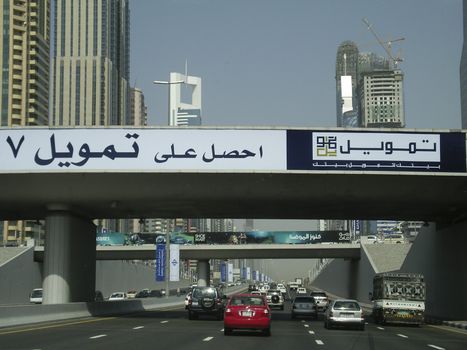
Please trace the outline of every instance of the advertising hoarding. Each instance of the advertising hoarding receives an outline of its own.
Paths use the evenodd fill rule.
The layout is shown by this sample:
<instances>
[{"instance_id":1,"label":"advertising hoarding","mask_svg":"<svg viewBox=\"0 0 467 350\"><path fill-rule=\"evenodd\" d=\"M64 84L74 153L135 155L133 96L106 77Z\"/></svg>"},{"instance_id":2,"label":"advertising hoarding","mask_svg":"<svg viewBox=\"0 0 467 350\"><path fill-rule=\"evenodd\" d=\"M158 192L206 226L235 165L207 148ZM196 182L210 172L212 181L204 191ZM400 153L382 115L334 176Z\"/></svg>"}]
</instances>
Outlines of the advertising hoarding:
<instances>
[{"instance_id":1,"label":"advertising hoarding","mask_svg":"<svg viewBox=\"0 0 467 350\"><path fill-rule=\"evenodd\" d=\"M179 280L180 268L180 248L178 244L171 244L170 247L170 281L178 282Z\"/></svg>"},{"instance_id":2,"label":"advertising hoarding","mask_svg":"<svg viewBox=\"0 0 467 350\"><path fill-rule=\"evenodd\" d=\"M348 231L248 231L244 232L216 232L194 233L194 240L195 244L252 244L256 243L267 244L305 244L328 243L351 243L350 235Z\"/></svg>"},{"instance_id":3,"label":"advertising hoarding","mask_svg":"<svg viewBox=\"0 0 467 350\"><path fill-rule=\"evenodd\" d=\"M165 259L166 249L165 244L157 244L156 247L156 280L157 282L164 281L165 279L165 271L166 263Z\"/></svg>"},{"instance_id":4,"label":"advertising hoarding","mask_svg":"<svg viewBox=\"0 0 467 350\"><path fill-rule=\"evenodd\" d=\"M287 170L294 170L358 171L413 172L466 172L466 142L465 133L459 132L401 132L357 131L331 131L287 130Z\"/></svg>"},{"instance_id":5,"label":"advertising hoarding","mask_svg":"<svg viewBox=\"0 0 467 350\"><path fill-rule=\"evenodd\" d=\"M466 172L466 138L464 132L386 131L313 130L245 129L164 129L142 128L94 128L17 128L0 130L0 172L94 172L105 171L148 172L187 171L226 172L277 171L297 170L415 172Z\"/></svg>"}]
</instances>

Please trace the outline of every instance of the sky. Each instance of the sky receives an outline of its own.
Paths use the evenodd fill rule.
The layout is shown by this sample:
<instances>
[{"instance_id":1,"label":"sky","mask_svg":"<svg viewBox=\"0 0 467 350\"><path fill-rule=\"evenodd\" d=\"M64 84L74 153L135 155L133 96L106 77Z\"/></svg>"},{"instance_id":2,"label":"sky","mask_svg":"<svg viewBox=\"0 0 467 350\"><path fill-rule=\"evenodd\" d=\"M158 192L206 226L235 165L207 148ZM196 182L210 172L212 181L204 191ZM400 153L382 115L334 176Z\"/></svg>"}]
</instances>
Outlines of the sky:
<instances>
[{"instance_id":1,"label":"sky","mask_svg":"<svg viewBox=\"0 0 467 350\"><path fill-rule=\"evenodd\" d=\"M384 56L384 51L362 21L365 16L383 41L402 37L406 39L393 44L393 53L400 51L404 61L400 66L405 75L404 88L406 127L428 129L455 129L461 127L460 106L459 69L462 45L462 0L235 0L130 0L131 20L131 85L142 89L148 109L149 125L167 125L168 90L166 86L154 85L152 80L168 80L170 72L184 72L187 59L188 73L202 78L202 124L208 126L336 127L335 62L338 45L345 40L353 40L362 52L374 52Z\"/></svg>"}]
</instances>

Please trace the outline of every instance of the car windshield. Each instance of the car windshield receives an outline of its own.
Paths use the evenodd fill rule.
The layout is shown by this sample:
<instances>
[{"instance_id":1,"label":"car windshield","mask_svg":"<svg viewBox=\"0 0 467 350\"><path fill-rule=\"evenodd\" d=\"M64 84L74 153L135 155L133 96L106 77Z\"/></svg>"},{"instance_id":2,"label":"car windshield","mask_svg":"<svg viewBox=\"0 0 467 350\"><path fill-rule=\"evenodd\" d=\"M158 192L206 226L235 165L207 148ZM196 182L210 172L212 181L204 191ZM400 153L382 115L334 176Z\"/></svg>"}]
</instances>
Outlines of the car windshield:
<instances>
[{"instance_id":1,"label":"car windshield","mask_svg":"<svg viewBox=\"0 0 467 350\"><path fill-rule=\"evenodd\" d=\"M42 297L43 291L41 290L35 290L31 293L31 297Z\"/></svg>"},{"instance_id":2,"label":"car windshield","mask_svg":"<svg viewBox=\"0 0 467 350\"><path fill-rule=\"evenodd\" d=\"M216 297L216 293L215 289L211 288L206 288L208 289L194 289L192 294L193 298L210 297Z\"/></svg>"},{"instance_id":3,"label":"car windshield","mask_svg":"<svg viewBox=\"0 0 467 350\"><path fill-rule=\"evenodd\" d=\"M335 309L357 310L360 310L360 307L358 303L357 302L349 301L336 301L333 307Z\"/></svg>"},{"instance_id":4,"label":"car windshield","mask_svg":"<svg viewBox=\"0 0 467 350\"><path fill-rule=\"evenodd\" d=\"M252 305L261 306L259 305L264 305L264 302L263 298L259 297L251 296L240 296L236 297L232 297L231 302L230 300L230 305L237 306Z\"/></svg>"},{"instance_id":5,"label":"car windshield","mask_svg":"<svg viewBox=\"0 0 467 350\"><path fill-rule=\"evenodd\" d=\"M295 297L294 303L314 303L314 298L312 297L297 297L296 299Z\"/></svg>"},{"instance_id":6,"label":"car windshield","mask_svg":"<svg viewBox=\"0 0 467 350\"><path fill-rule=\"evenodd\" d=\"M315 297L327 297L325 293L323 292L312 292L311 295Z\"/></svg>"}]
</instances>

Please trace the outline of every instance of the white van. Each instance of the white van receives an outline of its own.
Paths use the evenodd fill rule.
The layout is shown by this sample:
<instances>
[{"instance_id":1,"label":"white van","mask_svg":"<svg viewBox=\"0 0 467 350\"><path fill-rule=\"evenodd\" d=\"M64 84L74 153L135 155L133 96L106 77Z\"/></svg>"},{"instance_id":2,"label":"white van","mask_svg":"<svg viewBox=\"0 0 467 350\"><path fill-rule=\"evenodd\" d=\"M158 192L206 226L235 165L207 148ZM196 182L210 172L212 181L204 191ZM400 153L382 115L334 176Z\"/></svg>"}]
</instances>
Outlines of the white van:
<instances>
[{"instance_id":1,"label":"white van","mask_svg":"<svg viewBox=\"0 0 467 350\"><path fill-rule=\"evenodd\" d=\"M33 289L33 290L30 294L30 299L29 297L30 303L40 304L42 303L43 295L43 289L41 288L35 288L37 289Z\"/></svg>"}]
</instances>

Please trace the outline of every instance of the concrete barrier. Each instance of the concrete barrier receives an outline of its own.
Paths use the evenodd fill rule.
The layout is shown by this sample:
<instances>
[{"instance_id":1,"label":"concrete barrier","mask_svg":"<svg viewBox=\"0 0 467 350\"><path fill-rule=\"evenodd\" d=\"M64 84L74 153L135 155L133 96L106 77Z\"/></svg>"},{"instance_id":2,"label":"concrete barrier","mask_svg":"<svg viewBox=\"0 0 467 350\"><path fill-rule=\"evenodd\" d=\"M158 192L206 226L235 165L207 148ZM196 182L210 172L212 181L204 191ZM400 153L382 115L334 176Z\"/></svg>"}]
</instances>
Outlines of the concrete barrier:
<instances>
[{"instance_id":1,"label":"concrete barrier","mask_svg":"<svg viewBox=\"0 0 467 350\"><path fill-rule=\"evenodd\" d=\"M46 305L26 305L8 306L0 307L0 327L7 327L44 322L56 321L89 317L100 317L120 315L151 310L155 310L170 307L180 307L184 305L184 293L178 297L174 296L155 298L134 299L119 301L110 301L83 303L77 303ZM245 290L245 286L227 289L226 294L233 294Z\"/></svg>"}]
</instances>

